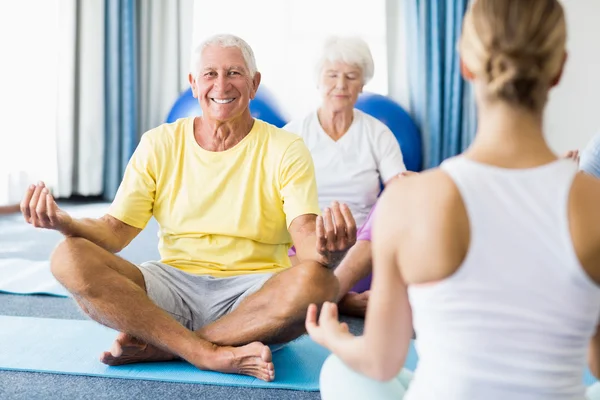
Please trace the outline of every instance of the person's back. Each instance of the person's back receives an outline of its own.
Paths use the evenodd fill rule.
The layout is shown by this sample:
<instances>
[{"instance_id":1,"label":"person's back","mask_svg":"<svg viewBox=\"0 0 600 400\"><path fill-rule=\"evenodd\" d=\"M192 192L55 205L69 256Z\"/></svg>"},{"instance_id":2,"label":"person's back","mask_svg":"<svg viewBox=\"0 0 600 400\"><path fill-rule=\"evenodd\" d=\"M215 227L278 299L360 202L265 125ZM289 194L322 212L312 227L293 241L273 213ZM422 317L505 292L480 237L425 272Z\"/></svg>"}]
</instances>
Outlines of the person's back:
<instances>
[{"instance_id":1,"label":"person's back","mask_svg":"<svg viewBox=\"0 0 600 400\"><path fill-rule=\"evenodd\" d=\"M402 369L414 325L419 363L404 400L441 399L451 400L478 399L584 399L583 379L586 356L594 376L600 372L600 336L597 332L600 307L600 184L595 178L577 172L577 163L557 157L545 142L542 129L543 113L549 89L559 82L565 59L566 30L562 6L555 0L475 0L465 17L460 45L463 75L474 83L478 106L478 132L472 145L464 154L445 161L439 168L390 184L379 201L373 232L374 278L363 339L351 347L369 349L369 354L359 356L347 346L335 344L333 353L354 370L386 382ZM347 373L334 358L323 367L321 385L324 400L340 395L331 382L344 379L361 383L345 385L346 398L358 398L358 393L377 393L377 398L396 398L404 391L396 385L367 383ZM327 338L326 344L344 342L344 334ZM320 318L321 327L330 324L325 316ZM310 334L322 342L322 332ZM325 305L321 313L327 315L329 306Z\"/></svg>"},{"instance_id":2,"label":"person's back","mask_svg":"<svg viewBox=\"0 0 600 400\"><path fill-rule=\"evenodd\" d=\"M421 231L428 232L426 241L415 237L402 259L404 276L408 283L414 326L418 336L416 344L420 360L410 391L411 398L484 399L581 398L583 393L582 376L589 339L595 332L600 312L600 299L598 259L589 259L589 253L600 247L587 238L600 238L598 233L590 232L589 196L600 200L600 186L577 173L577 164L569 160L559 160L524 168L504 168L471 159L468 155L445 161L440 170L412 183L418 187L435 185L442 190L439 204L423 207L414 219L421 217ZM433 221L434 208L456 211L453 216ZM418 262L415 254L425 254L432 242L441 250ZM420 270L425 261L432 269Z\"/></svg>"},{"instance_id":3,"label":"person's back","mask_svg":"<svg viewBox=\"0 0 600 400\"><path fill-rule=\"evenodd\" d=\"M404 279L407 283L420 361L407 398L486 399L567 399L584 398L583 373L589 342L596 331L600 314L600 232L600 215L594 204L600 200L600 184L577 172L577 164L571 160L560 160L550 151L541 134L541 114L549 86L558 82L563 58L558 49L564 48L564 18L559 4L552 0L542 0L519 5L515 0L502 4L479 0L466 20L461 52L467 68L471 68L477 80L481 48L489 49L487 85L487 101L481 102L479 134L472 147L462 156L447 160L426 179L412 181L415 192L426 192L435 187L440 202L415 211L413 224L421 223L419 230L428 232L427 241L415 242L399 258ZM517 43L537 40L538 54L518 53ZM522 15L523 19L512 27L503 25L510 15ZM423 260L427 243L439 249ZM522 37L516 39L504 36L510 28ZM433 221L434 207L443 210L438 221ZM527 18L544 18L537 27Z\"/></svg>"}]
</instances>

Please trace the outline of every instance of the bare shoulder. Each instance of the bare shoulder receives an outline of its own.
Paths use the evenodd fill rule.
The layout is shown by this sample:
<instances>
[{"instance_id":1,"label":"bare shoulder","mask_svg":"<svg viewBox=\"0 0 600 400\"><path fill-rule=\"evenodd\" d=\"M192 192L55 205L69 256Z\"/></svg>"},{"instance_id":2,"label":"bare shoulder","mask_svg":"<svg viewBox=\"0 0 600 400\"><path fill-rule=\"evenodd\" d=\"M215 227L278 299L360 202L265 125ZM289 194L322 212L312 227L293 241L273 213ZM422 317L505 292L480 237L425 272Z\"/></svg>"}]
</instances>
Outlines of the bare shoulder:
<instances>
[{"instance_id":1,"label":"bare shoulder","mask_svg":"<svg viewBox=\"0 0 600 400\"><path fill-rule=\"evenodd\" d=\"M390 243L398 248L397 256L407 283L417 283L441 279L451 274L460 266L468 250L469 238L469 226L467 214L460 194L451 178L440 169L433 169L420 174L396 179L387 186L378 206L376 221L388 228L385 233Z\"/></svg>"},{"instance_id":2,"label":"bare shoulder","mask_svg":"<svg viewBox=\"0 0 600 400\"><path fill-rule=\"evenodd\" d=\"M569 200L569 221L571 236L576 253L582 265L588 274L595 281L600 284L600 180L583 172L577 175L573 182L570 193Z\"/></svg>"},{"instance_id":3,"label":"bare shoulder","mask_svg":"<svg viewBox=\"0 0 600 400\"><path fill-rule=\"evenodd\" d=\"M579 196L597 203L598 200L600 200L600 179L599 179L581 171L580 173L578 173L573 182L572 191L572 196ZM576 197L572 197L573 199L578 198Z\"/></svg>"},{"instance_id":4,"label":"bare shoulder","mask_svg":"<svg viewBox=\"0 0 600 400\"><path fill-rule=\"evenodd\" d=\"M408 224L414 220L421 221L432 213L438 213L454 206L458 203L462 203L462 199L451 178L440 169L433 169L422 173L395 179L388 184L380 201L390 214L390 218L401 224ZM378 213L380 207L378 204Z\"/></svg>"}]
</instances>

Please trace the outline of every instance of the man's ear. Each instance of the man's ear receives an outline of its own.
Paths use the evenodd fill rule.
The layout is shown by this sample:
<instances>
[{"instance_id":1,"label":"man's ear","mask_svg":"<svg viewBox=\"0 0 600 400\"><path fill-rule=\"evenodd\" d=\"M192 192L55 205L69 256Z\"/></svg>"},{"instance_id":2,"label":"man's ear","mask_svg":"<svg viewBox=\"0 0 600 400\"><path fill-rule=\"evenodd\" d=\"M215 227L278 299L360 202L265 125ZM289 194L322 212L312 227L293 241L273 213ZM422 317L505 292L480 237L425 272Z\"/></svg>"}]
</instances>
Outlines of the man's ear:
<instances>
[{"instance_id":1,"label":"man's ear","mask_svg":"<svg viewBox=\"0 0 600 400\"><path fill-rule=\"evenodd\" d=\"M261 76L260 72L256 72L252 81L253 85L252 91L250 97L250 99L254 99L258 90L261 80Z\"/></svg>"},{"instance_id":2,"label":"man's ear","mask_svg":"<svg viewBox=\"0 0 600 400\"><path fill-rule=\"evenodd\" d=\"M192 73L188 74L188 80L190 84L191 90L192 88L193 96L194 98L198 98L198 94L196 88L196 80L192 74L190 74Z\"/></svg>"}]
</instances>

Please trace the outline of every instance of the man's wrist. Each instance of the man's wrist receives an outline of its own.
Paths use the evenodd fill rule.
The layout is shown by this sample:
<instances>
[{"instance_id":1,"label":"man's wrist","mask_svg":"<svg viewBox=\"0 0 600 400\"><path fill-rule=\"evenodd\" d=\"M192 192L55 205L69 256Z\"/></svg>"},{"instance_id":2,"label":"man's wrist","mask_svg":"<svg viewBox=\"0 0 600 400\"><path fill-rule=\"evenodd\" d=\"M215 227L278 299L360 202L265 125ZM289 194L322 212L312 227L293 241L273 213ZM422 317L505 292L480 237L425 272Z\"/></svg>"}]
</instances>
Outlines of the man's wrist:
<instances>
[{"instance_id":1,"label":"man's wrist","mask_svg":"<svg viewBox=\"0 0 600 400\"><path fill-rule=\"evenodd\" d=\"M75 220L72 219L63 224L63 226L58 229L59 232L66 237L71 237L76 236L74 232L75 232Z\"/></svg>"}]
</instances>

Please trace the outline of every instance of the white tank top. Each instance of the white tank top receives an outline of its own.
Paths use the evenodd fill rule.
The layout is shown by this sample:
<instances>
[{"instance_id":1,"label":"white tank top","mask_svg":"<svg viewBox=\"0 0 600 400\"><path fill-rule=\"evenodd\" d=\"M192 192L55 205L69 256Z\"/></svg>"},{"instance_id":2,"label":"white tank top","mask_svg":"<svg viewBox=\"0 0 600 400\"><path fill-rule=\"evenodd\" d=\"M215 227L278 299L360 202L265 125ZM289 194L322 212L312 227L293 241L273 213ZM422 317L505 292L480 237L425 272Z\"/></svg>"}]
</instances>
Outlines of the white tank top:
<instances>
[{"instance_id":1,"label":"white tank top","mask_svg":"<svg viewBox=\"0 0 600 400\"><path fill-rule=\"evenodd\" d=\"M419 363L406 398L412 400L436 399L453 400L467 400L584 399L583 375L589 342L596 329L600 313L600 288L587 276L576 256L570 235L568 216L568 199L572 183L577 172L577 164L570 160L561 160L539 167L527 169L505 169L475 162L462 157L455 157L444 162L441 167L452 179L460 192L469 218L471 243L465 261L452 276L436 283L410 286L408 290L412 309Z\"/></svg>"}]
</instances>

